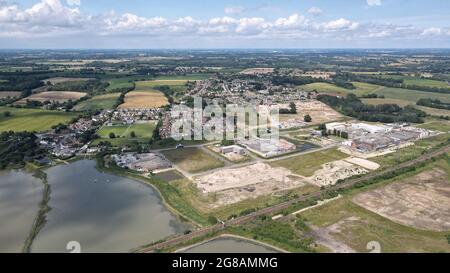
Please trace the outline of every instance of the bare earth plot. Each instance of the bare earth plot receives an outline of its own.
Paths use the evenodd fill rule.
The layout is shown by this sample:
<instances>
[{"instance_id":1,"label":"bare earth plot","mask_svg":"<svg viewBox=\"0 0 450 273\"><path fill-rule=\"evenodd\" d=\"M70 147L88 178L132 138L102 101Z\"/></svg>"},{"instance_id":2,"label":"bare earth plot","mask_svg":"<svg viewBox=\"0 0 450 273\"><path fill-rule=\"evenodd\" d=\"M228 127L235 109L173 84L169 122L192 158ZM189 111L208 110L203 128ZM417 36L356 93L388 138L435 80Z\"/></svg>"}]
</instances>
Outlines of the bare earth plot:
<instances>
[{"instance_id":1,"label":"bare earth plot","mask_svg":"<svg viewBox=\"0 0 450 273\"><path fill-rule=\"evenodd\" d=\"M85 94L87 93L80 92L58 91L46 91L48 92L37 93L30 96L22 99L15 103L18 104L26 104L26 100L33 101L37 101L41 102L50 101L55 101L61 103L66 102L70 100L75 101L87 95Z\"/></svg>"},{"instance_id":2,"label":"bare earth plot","mask_svg":"<svg viewBox=\"0 0 450 273\"><path fill-rule=\"evenodd\" d=\"M197 177L192 181L203 194L209 194L214 193L216 198L215 202L210 206L214 208L235 203L246 199L255 198L264 195L268 195L277 191L291 189L307 185L304 180L299 176L295 175L290 171L284 168L279 167L275 168L265 163L256 163L248 166L231 169L219 170L209 174Z\"/></svg>"},{"instance_id":3,"label":"bare earth plot","mask_svg":"<svg viewBox=\"0 0 450 273\"><path fill-rule=\"evenodd\" d=\"M305 115L310 115L312 118L312 122L307 125L311 125L332 122L341 119L343 116L325 104L321 102L317 101L307 101L303 102L296 102L297 114L280 114L280 123L293 122L298 121L303 122ZM280 105L280 108L289 108L289 105Z\"/></svg>"},{"instance_id":4,"label":"bare earth plot","mask_svg":"<svg viewBox=\"0 0 450 273\"><path fill-rule=\"evenodd\" d=\"M318 243L326 247L332 252L370 252L367 249L367 244L372 241L380 242L382 253L399 252L450 252L450 247L445 236L447 233L419 230L393 222L354 203L348 198L345 197L340 199L310 210L305 211L301 214L311 228L313 235Z\"/></svg>"},{"instance_id":5,"label":"bare earth plot","mask_svg":"<svg viewBox=\"0 0 450 273\"><path fill-rule=\"evenodd\" d=\"M446 172L439 168L435 168L407 179L407 181L402 181L377 189L359 194L354 197L353 201L365 208L398 223L420 229L438 231L450 231L450 183L449 178Z\"/></svg>"}]
</instances>

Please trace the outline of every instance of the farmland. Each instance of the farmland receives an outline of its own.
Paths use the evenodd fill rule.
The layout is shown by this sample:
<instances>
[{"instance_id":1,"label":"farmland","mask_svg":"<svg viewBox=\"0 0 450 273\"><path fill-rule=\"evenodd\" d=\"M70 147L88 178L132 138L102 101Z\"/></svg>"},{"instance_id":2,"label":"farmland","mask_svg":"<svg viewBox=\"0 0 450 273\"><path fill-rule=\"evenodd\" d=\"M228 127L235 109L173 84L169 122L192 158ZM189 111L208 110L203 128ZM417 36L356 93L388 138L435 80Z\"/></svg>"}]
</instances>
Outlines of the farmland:
<instances>
[{"instance_id":1,"label":"farmland","mask_svg":"<svg viewBox=\"0 0 450 273\"><path fill-rule=\"evenodd\" d=\"M103 80L109 83L109 85L106 89L106 91L110 92L115 90L118 89L132 88L133 87L133 83L134 81L143 80L147 78L146 76L130 76L126 77L123 77L107 79Z\"/></svg>"},{"instance_id":2,"label":"farmland","mask_svg":"<svg viewBox=\"0 0 450 273\"><path fill-rule=\"evenodd\" d=\"M419 99L424 98L429 98L438 99L444 102L450 102L450 97L448 94L427 92L423 91L406 89L400 88L394 88L379 86L371 84L353 82L353 85L357 88L352 90L336 86L332 84L326 83L316 83L304 85L299 87L301 90L311 91L315 90L320 93L333 93L337 94L344 95L351 93L355 94L358 96L360 96L372 93L379 95L383 95L385 98L401 100L409 102L415 104Z\"/></svg>"},{"instance_id":3,"label":"farmland","mask_svg":"<svg viewBox=\"0 0 450 273\"><path fill-rule=\"evenodd\" d=\"M410 101L398 99L391 99L385 98L387 99L362 99L363 102L367 104L375 105L384 104L396 104L402 107L409 105L411 105L418 109L419 109L425 112L430 115L437 116L450 116L450 110L438 109L427 107L417 105L414 103Z\"/></svg>"},{"instance_id":4,"label":"farmland","mask_svg":"<svg viewBox=\"0 0 450 273\"><path fill-rule=\"evenodd\" d=\"M118 107L124 109L137 109L152 108L156 108L164 106L168 104L168 101L164 94L158 91L148 90L150 91L133 91L126 94L125 98L125 102Z\"/></svg>"},{"instance_id":5,"label":"farmland","mask_svg":"<svg viewBox=\"0 0 450 273\"><path fill-rule=\"evenodd\" d=\"M180 168L188 172L193 173L210 170L216 168L221 167L225 164L219 160L203 151L202 149L196 148L182 148L184 149L179 149L164 151L162 152L166 158L175 164Z\"/></svg>"},{"instance_id":6,"label":"farmland","mask_svg":"<svg viewBox=\"0 0 450 273\"><path fill-rule=\"evenodd\" d=\"M136 87L135 91L144 91L153 90L156 88L154 87L163 86L167 86L172 90L176 92L183 92L186 90L186 86L187 80L181 80L183 79L178 80L172 77L171 78L159 80L146 81L142 81L136 82Z\"/></svg>"},{"instance_id":7,"label":"farmland","mask_svg":"<svg viewBox=\"0 0 450 273\"><path fill-rule=\"evenodd\" d=\"M81 92L59 91L45 91L47 92L37 93L32 95L28 97L22 99L15 103L18 104L26 104L26 100L33 101L37 101L42 102L49 101L53 102L54 101L61 103L66 102L70 100L75 101L87 95L86 94L86 93Z\"/></svg>"},{"instance_id":8,"label":"farmland","mask_svg":"<svg viewBox=\"0 0 450 273\"><path fill-rule=\"evenodd\" d=\"M19 97L21 94L21 92L13 91L4 91L0 92L0 98L15 97Z\"/></svg>"},{"instance_id":9,"label":"farmland","mask_svg":"<svg viewBox=\"0 0 450 273\"><path fill-rule=\"evenodd\" d=\"M203 80L207 79L213 75L212 73L195 73L191 74L182 75L172 76L159 76L154 79L156 80L173 80L192 81Z\"/></svg>"},{"instance_id":10,"label":"farmland","mask_svg":"<svg viewBox=\"0 0 450 273\"><path fill-rule=\"evenodd\" d=\"M120 93L111 93L107 94L95 96L87 100L81 102L77 104L74 108L74 110L79 111L93 110L106 109L113 109L117 101L117 99L120 95Z\"/></svg>"},{"instance_id":11,"label":"farmland","mask_svg":"<svg viewBox=\"0 0 450 273\"><path fill-rule=\"evenodd\" d=\"M0 112L10 111L12 117L0 117L0 131L8 131L10 130L18 132L19 131L37 131L39 132L49 130L53 125L57 125L59 123L66 123L72 119L77 115L74 113L69 113L65 112L44 110L36 109L21 109L6 107L0 107Z\"/></svg>"},{"instance_id":12,"label":"farmland","mask_svg":"<svg viewBox=\"0 0 450 273\"><path fill-rule=\"evenodd\" d=\"M450 88L450 86L447 82L443 81L428 79L424 78L414 77L399 75L382 75L378 77L392 79L402 79L404 84L408 85L412 85L428 87L445 88Z\"/></svg>"}]
</instances>

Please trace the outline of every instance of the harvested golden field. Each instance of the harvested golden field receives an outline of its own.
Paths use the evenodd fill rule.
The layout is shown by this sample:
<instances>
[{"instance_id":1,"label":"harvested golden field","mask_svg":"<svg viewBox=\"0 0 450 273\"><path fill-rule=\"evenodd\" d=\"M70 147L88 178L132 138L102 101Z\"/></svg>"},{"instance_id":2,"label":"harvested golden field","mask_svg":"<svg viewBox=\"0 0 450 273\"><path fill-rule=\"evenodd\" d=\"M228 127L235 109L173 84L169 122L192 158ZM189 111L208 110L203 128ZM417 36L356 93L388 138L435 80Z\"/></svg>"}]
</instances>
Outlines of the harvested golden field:
<instances>
[{"instance_id":1,"label":"harvested golden field","mask_svg":"<svg viewBox=\"0 0 450 273\"><path fill-rule=\"evenodd\" d=\"M26 104L27 99L28 100L33 101L38 101L42 102L47 101L56 101L60 103L62 103L70 100L75 101L87 95L83 92L56 91L46 91L48 92L37 93L25 98L24 98L19 101L15 103L18 104Z\"/></svg>"},{"instance_id":2,"label":"harvested golden field","mask_svg":"<svg viewBox=\"0 0 450 273\"><path fill-rule=\"evenodd\" d=\"M118 107L124 109L135 109L154 108L158 108L167 105L168 101L164 94L158 91L154 90L147 91L133 91L126 94L125 98L125 102Z\"/></svg>"}]
</instances>

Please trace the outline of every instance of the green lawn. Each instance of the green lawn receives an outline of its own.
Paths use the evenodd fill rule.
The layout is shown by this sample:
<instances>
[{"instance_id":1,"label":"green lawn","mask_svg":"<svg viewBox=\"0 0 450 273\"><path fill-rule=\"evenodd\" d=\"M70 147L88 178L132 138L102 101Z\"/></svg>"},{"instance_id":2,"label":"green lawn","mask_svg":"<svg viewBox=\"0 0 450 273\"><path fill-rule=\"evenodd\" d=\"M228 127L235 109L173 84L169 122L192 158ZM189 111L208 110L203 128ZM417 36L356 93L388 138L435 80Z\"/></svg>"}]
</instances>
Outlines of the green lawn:
<instances>
[{"instance_id":1,"label":"green lawn","mask_svg":"<svg viewBox=\"0 0 450 273\"><path fill-rule=\"evenodd\" d=\"M205 152L199 148L183 148L181 149L177 149L165 151L161 152L166 156L167 159L171 161L182 169L189 172L193 173L205 171L212 169L218 168L224 166L223 162Z\"/></svg>"},{"instance_id":2,"label":"green lawn","mask_svg":"<svg viewBox=\"0 0 450 273\"><path fill-rule=\"evenodd\" d=\"M68 112L54 111L38 109L22 109L7 107L0 107L0 113L2 113L0 117L0 131L8 131L10 130L18 132L19 131L34 131L41 132L49 130L53 126L59 123L66 123L73 119L78 114ZM3 114L4 111L8 111L11 113L11 117L4 117Z\"/></svg>"},{"instance_id":3,"label":"green lawn","mask_svg":"<svg viewBox=\"0 0 450 273\"><path fill-rule=\"evenodd\" d=\"M269 164L275 167L283 167L288 169L297 174L304 176L313 176L314 172L320 169L322 165L328 162L339 160L349 156L337 150L336 148L329 149L289 158L273 162Z\"/></svg>"},{"instance_id":4,"label":"green lawn","mask_svg":"<svg viewBox=\"0 0 450 273\"><path fill-rule=\"evenodd\" d=\"M130 134L134 131L136 135L136 138L143 139L150 139L156 126L156 122L149 122L151 123L139 124L127 125L105 126L100 129L97 133L101 138L109 138L109 133L114 133L116 137L121 138L131 138Z\"/></svg>"},{"instance_id":5,"label":"green lawn","mask_svg":"<svg viewBox=\"0 0 450 273\"><path fill-rule=\"evenodd\" d=\"M113 109L117 101L117 99L120 95L120 93L109 93L111 94L107 94L95 96L85 101L83 101L77 104L74 108L74 110L79 111L95 110L106 109Z\"/></svg>"}]
</instances>

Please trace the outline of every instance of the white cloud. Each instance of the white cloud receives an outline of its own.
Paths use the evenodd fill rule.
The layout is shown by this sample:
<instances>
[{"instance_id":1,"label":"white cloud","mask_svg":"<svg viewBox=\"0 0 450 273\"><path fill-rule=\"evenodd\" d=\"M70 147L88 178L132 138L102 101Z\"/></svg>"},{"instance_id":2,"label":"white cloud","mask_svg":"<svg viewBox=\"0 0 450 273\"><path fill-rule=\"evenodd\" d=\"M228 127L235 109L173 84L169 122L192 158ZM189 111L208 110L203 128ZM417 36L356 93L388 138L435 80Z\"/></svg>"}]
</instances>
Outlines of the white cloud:
<instances>
[{"instance_id":1,"label":"white cloud","mask_svg":"<svg viewBox=\"0 0 450 273\"><path fill-rule=\"evenodd\" d=\"M366 0L367 5L370 6L381 6L382 4L381 0Z\"/></svg>"},{"instance_id":2,"label":"white cloud","mask_svg":"<svg viewBox=\"0 0 450 273\"><path fill-rule=\"evenodd\" d=\"M274 23L276 26L289 27L295 27L307 25L308 21L305 17L297 14L293 14L287 18L281 18L277 19Z\"/></svg>"},{"instance_id":3,"label":"white cloud","mask_svg":"<svg viewBox=\"0 0 450 273\"><path fill-rule=\"evenodd\" d=\"M422 35L427 36L431 36L440 35L441 33L441 29L436 27L429 27L431 28L424 29L422 33Z\"/></svg>"},{"instance_id":4,"label":"white cloud","mask_svg":"<svg viewBox=\"0 0 450 273\"><path fill-rule=\"evenodd\" d=\"M314 15L315 16L321 15L323 12L323 10L317 7L313 7L309 8L307 12L310 14Z\"/></svg>"},{"instance_id":5,"label":"white cloud","mask_svg":"<svg viewBox=\"0 0 450 273\"><path fill-rule=\"evenodd\" d=\"M323 25L323 28L327 30L340 30L344 29L353 30L359 27L359 23L350 21L346 19L342 18L340 18L340 19L332 21L329 22Z\"/></svg>"},{"instance_id":6,"label":"white cloud","mask_svg":"<svg viewBox=\"0 0 450 273\"><path fill-rule=\"evenodd\" d=\"M240 6L227 6L229 7L225 7L224 12L227 14L238 14L242 13L245 9L244 7Z\"/></svg>"},{"instance_id":7,"label":"white cloud","mask_svg":"<svg viewBox=\"0 0 450 273\"><path fill-rule=\"evenodd\" d=\"M203 45L205 41L234 41L247 44L247 41L269 41L283 45L289 43L300 44L305 41L319 41L328 45L330 41L345 41L357 43L363 41L370 45L372 41L418 41L427 35L425 40L442 39L442 34L450 34L449 27L436 28L427 28L411 25L405 25L370 23L362 23L344 18L336 18L327 22L316 16L307 18L301 14L294 14L269 20L262 17L248 17L236 15L209 18L201 20L188 16L175 19L169 19L162 17L146 17L131 13L117 14L113 12L107 12L93 15L80 11L77 6L69 6L61 4L61 0L42 0L36 4L27 7L0 0L0 43L16 39L29 39L30 43L36 38L46 37L51 38L67 37L76 38L82 37L87 41L97 39L116 39L125 41L122 37L133 37L137 40L148 38L163 41L181 46L187 46L184 41L191 40L196 44ZM256 42L256 46L264 43Z\"/></svg>"},{"instance_id":8,"label":"white cloud","mask_svg":"<svg viewBox=\"0 0 450 273\"><path fill-rule=\"evenodd\" d=\"M81 0L66 0L67 4L71 6L80 6L81 4Z\"/></svg>"}]
</instances>

